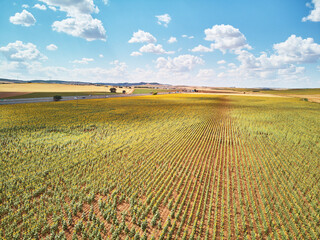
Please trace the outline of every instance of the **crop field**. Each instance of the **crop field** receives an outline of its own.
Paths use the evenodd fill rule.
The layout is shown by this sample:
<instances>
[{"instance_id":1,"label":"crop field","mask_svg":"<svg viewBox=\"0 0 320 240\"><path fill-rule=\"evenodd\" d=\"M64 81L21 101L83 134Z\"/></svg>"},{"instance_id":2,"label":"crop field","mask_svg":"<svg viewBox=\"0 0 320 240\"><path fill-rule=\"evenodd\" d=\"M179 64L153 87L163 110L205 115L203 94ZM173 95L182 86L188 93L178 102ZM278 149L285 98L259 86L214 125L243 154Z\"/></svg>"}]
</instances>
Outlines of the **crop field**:
<instances>
[{"instance_id":1,"label":"crop field","mask_svg":"<svg viewBox=\"0 0 320 240\"><path fill-rule=\"evenodd\" d=\"M13 83L11 84L1 84L0 87L0 92L104 92L110 89L109 88L109 87L104 86L86 85L80 85L62 84L40 83Z\"/></svg>"},{"instance_id":2,"label":"crop field","mask_svg":"<svg viewBox=\"0 0 320 240\"><path fill-rule=\"evenodd\" d=\"M43 83L12 83L8 84L0 84L0 98L9 98L13 99L26 98L51 97L55 95L67 96L88 95L101 95L110 94L110 88L113 86L106 86L84 85L58 84ZM128 93L132 93L134 89L123 87L117 87L116 90L117 93L122 93L123 89Z\"/></svg>"},{"instance_id":3,"label":"crop field","mask_svg":"<svg viewBox=\"0 0 320 240\"><path fill-rule=\"evenodd\" d=\"M143 94L147 93L160 92L172 92L176 90L168 89L160 89L144 88L135 88L133 93L136 94Z\"/></svg>"},{"instance_id":4,"label":"crop field","mask_svg":"<svg viewBox=\"0 0 320 240\"><path fill-rule=\"evenodd\" d=\"M52 97L56 95L65 96L80 96L99 95L113 95L117 93L105 92L39 92L37 93L32 93L15 96L5 97L8 99L12 99L31 98L37 98L48 97Z\"/></svg>"},{"instance_id":5,"label":"crop field","mask_svg":"<svg viewBox=\"0 0 320 240\"><path fill-rule=\"evenodd\" d=\"M320 239L320 105L291 98L276 98L198 94L171 94L167 95L90 100L61 102L0 106L0 239L212 239Z\"/></svg>"},{"instance_id":6,"label":"crop field","mask_svg":"<svg viewBox=\"0 0 320 240\"><path fill-rule=\"evenodd\" d=\"M279 90L265 90L261 92L272 94L287 95L312 95L317 94L315 95L320 95L320 88L314 88L312 89L297 89Z\"/></svg>"}]
</instances>

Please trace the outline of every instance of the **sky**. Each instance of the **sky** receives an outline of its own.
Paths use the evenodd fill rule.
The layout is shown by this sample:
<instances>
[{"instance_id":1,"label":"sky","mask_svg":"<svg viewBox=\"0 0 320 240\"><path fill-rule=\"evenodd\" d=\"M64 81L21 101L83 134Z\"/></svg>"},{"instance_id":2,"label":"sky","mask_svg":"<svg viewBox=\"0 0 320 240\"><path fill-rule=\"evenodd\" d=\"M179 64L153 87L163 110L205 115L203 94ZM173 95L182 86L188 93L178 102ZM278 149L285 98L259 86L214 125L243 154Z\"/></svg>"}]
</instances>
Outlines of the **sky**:
<instances>
[{"instance_id":1,"label":"sky","mask_svg":"<svg viewBox=\"0 0 320 240\"><path fill-rule=\"evenodd\" d=\"M2 0L0 4L0 78L28 80L36 79L51 80L81 81L98 83L141 82L156 82L166 84L223 87L267 87L290 88L311 88L320 87L320 0L273 0L263 1L241 0L164 0L160 1L140 0L22 0L6 1Z\"/></svg>"}]
</instances>

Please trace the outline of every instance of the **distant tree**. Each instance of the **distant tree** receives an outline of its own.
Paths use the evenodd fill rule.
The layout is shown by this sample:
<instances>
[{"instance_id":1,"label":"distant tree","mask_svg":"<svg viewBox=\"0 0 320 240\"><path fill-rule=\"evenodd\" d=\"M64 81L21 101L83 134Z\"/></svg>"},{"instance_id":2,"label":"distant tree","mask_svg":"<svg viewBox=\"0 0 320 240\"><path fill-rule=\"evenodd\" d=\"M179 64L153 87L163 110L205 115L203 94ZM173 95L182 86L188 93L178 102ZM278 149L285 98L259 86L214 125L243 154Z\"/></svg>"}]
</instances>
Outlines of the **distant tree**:
<instances>
[{"instance_id":1,"label":"distant tree","mask_svg":"<svg viewBox=\"0 0 320 240\"><path fill-rule=\"evenodd\" d=\"M158 94L158 92L154 92L151 94L156 95Z\"/></svg>"},{"instance_id":2,"label":"distant tree","mask_svg":"<svg viewBox=\"0 0 320 240\"><path fill-rule=\"evenodd\" d=\"M116 88L112 87L114 88L110 88L110 92L112 93L116 93Z\"/></svg>"},{"instance_id":3,"label":"distant tree","mask_svg":"<svg viewBox=\"0 0 320 240\"><path fill-rule=\"evenodd\" d=\"M63 98L59 95L55 95L54 97L53 95L53 100L56 101L58 101L62 99Z\"/></svg>"},{"instance_id":4,"label":"distant tree","mask_svg":"<svg viewBox=\"0 0 320 240\"><path fill-rule=\"evenodd\" d=\"M121 92L124 94L127 92L124 90Z\"/></svg>"}]
</instances>

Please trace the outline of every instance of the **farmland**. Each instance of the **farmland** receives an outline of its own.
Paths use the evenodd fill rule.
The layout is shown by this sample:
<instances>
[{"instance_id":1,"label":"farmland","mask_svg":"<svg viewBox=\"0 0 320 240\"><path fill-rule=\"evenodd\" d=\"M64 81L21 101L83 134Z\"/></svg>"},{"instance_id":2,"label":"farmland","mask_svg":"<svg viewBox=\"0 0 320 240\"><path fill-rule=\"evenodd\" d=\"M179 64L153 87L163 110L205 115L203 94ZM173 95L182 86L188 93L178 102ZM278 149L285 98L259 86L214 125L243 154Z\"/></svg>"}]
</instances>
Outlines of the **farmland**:
<instances>
[{"instance_id":1,"label":"farmland","mask_svg":"<svg viewBox=\"0 0 320 240\"><path fill-rule=\"evenodd\" d=\"M112 95L117 93L105 92L40 92L38 93L31 93L15 96L7 97L7 99L12 99L31 98L37 98L48 97L52 97L56 95L65 96L80 96L99 95Z\"/></svg>"},{"instance_id":2,"label":"farmland","mask_svg":"<svg viewBox=\"0 0 320 240\"><path fill-rule=\"evenodd\" d=\"M160 89L144 88L135 88L133 93L136 94L143 94L147 93L160 92L172 92L176 90L168 89Z\"/></svg>"},{"instance_id":3,"label":"farmland","mask_svg":"<svg viewBox=\"0 0 320 240\"><path fill-rule=\"evenodd\" d=\"M111 86L82 85L60 84L39 83L11 83L7 84L0 84L0 98L12 98L10 99L28 98L51 97L55 95L68 96L75 96L79 95L83 96L88 95L101 95L110 94L110 90ZM132 93L134 89L124 87L115 88L117 93L122 93L124 89L128 93Z\"/></svg>"},{"instance_id":4,"label":"farmland","mask_svg":"<svg viewBox=\"0 0 320 240\"><path fill-rule=\"evenodd\" d=\"M293 98L272 98L252 96L230 96L202 94L172 94L167 95L90 100L48 103L0 106L0 238L5 239L202 239L320 239L320 105Z\"/></svg>"}]
</instances>

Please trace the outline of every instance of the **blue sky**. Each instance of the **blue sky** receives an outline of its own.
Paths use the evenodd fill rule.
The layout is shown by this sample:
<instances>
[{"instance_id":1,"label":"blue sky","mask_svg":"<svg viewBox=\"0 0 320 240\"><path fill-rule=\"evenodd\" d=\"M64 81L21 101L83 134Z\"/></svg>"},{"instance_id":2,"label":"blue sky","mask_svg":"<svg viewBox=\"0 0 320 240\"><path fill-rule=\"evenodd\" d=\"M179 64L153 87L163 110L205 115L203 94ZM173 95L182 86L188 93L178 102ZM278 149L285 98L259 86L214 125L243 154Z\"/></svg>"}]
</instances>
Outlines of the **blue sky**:
<instances>
[{"instance_id":1,"label":"blue sky","mask_svg":"<svg viewBox=\"0 0 320 240\"><path fill-rule=\"evenodd\" d=\"M76 81L103 82L138 82L142 81L175 84L214 86L259 87L320 87L320 0L301 1L279 0L260 1L244 0L173 0L153 1L137 0L133 1L115 0L17 0L0 2L0 78L35 79L54 79Z\"/></svg>"}]
</instances>

